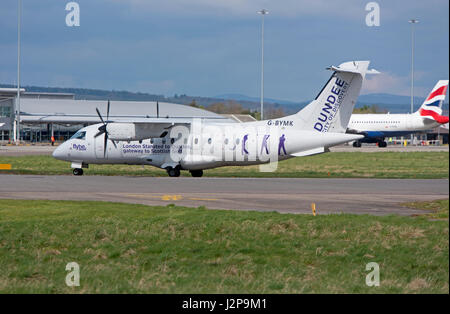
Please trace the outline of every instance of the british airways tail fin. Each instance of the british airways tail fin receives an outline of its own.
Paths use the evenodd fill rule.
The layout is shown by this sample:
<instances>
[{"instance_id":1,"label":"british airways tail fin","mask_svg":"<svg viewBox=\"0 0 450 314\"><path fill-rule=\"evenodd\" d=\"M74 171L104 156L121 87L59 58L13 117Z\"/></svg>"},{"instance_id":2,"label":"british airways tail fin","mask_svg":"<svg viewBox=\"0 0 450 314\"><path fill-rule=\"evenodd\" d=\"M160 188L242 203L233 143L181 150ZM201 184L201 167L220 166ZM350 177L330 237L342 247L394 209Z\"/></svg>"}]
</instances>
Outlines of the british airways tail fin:
<instances>
[{"instance_id":1,"label":"british airways tail fin","mask_svg":"<svg viewBox=\"0 0 450 314\"><path fill-rule=\"evenodd\" d=\"M449 122L449 117L442 116L442 102L444 101L449 82L448 80L439 80L420 108L418 114L424 118L427 118L435 121L441 124L445 124Z\"/></svg>"},{"instance_id":2,"label":"british airways tail fin","mask_svg":"<svg viewBox=\"0 0 450 314\"><path fill-rule=\"evenodd\" d=\"M333 74L314 100L294 116L296 119L301 120L301 129L313 131L324 132L345 133L354 107L361 90L362 83L366 74L375 74L380 72L373 70L368 70L370 61L352 61L343 63L337 67L333 66L326 69L332 70Z\"/></svg>"}]
</instances>

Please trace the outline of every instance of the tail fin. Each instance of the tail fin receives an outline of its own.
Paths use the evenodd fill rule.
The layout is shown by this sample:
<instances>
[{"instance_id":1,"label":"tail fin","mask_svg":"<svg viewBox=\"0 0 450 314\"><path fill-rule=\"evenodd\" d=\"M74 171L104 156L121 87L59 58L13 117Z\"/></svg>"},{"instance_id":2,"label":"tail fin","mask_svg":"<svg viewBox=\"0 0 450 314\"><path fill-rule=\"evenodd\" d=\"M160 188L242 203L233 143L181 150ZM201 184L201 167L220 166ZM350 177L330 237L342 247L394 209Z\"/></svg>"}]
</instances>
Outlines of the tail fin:
<instances>
[{"instance_id":1,"label":"tail fin","mask_svg":"<svg viewBox=\"0 0 450 314\"><path fill-rule=\"evenodd\" d=\"M334 71L331 77L315 99L308 105L296 114L294 116L302 121L301 129L308 130L315 130L321 132L328 132L343 133L346 131L354 106L359 95L364 78L367 72L374 74L379 72L372 70L368 70L369 61L354 61L343 63L337 67L331 67L326 69Z\"/></svg>"},{"instance_id":2,"label":"tail fin","mask_svg":"<svg viewBox=\"0 0 450 314\"><path fill-rule=\"evenodd\" d=\"M430 119L442 124L445 124L449 122L449 117L442 116L442 103L446 96L446 92L448 87L449 80L439 80L420 108L418 112L420 116Z\"/></svg>"}]
</instances>

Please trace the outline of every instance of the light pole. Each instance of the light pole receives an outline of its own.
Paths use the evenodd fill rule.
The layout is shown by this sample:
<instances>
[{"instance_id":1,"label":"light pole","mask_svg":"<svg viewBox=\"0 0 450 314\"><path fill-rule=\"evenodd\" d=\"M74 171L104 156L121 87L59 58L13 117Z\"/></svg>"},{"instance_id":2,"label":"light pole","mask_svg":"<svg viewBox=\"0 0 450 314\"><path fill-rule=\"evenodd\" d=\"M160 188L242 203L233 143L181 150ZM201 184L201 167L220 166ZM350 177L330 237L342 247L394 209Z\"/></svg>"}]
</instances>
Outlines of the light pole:
<instances>
[{"instance_id":1,"label":"light pole","mask_svg":"<svg viewBox=\"0 0 450 314\"><path fill-rule=\"evenodd\" d=\"M17 102L15 107L16 109L16 130L17 134L18 135L14 134L16 146L20 141L20 44L21 42L20 37L21 29L20 31L21 23L21 0L18 0L18 41L17 62Z\"/></svg>"},{"instance_id":2,"label":"light pole","mask_svg":"<svg viewBox=\"0 0 450 314\"><path fill-rule=\"evenodd\" d=\"M414 24L420 22L416 19L412 19L408 21L411 23L411 109L410 113L413 114L414 110ZM411 134L411 144L413 144L414 136L414 134Z\"/></svg>"},{"instance_id":3,"label":"light pole","mask_svg":"<svg viewBox=\"0 0 450 314\"><path fill-rule=\"evenodd\" d=\"M269 13L269 11L265 9L263 9L257 12L258 13L262 15L261 41L261 87L260 106L261 106L260 111L260 116L261 114L260 120L263 120L264 106L264 16Z\"/></svg>"}]
</instances>

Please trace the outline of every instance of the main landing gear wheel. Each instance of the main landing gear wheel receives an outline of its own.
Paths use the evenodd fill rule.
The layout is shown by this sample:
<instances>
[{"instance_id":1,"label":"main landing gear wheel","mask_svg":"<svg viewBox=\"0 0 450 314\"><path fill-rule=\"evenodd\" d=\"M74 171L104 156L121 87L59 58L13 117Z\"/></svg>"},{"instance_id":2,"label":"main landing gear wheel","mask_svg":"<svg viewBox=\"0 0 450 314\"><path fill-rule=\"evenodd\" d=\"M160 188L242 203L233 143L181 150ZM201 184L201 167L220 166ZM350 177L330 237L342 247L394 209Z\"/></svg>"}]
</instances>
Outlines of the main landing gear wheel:
<instances>
[{"instance_id":1,"label":"main landing gear wheel","mask_svg":"<svg viewBox=\"0 0 450 314\"><path fill-rule=\"evenodd\" d=\"M83 169L79 168L75 168L74 170L73 168L73 174L77 176L79 176L83 175Z\"/></svg>"},{"instance_id":2,"label":"main landing gear wheel","mask_svg":"<svg viewBox=\"0 0 450 314\"><path fill-rule=\"evenodd\" d=\"M353 142L353 147L361 147L361 142L357 141Z\"/></svg>"},{"instance_id":3,"label":"main landing gear wheel","mask_svg":"<svg viewBox=\"0 0 450 314\"><path fill-rule=\"evenodd\" d=\"M180 175L180 169L178 167L174 168L171 167L167 169L167 172L170 177L179 177Z\"/></svg>"},{"instance_id":4,"label":"main landing gear wheel","mask_svg":"<svg viewBox=\"0 0 450 314\"><path fill-rule=\"evenodd\" d=\"M202 177L203 175L203 170L191 170L190 172L193 178L194 177Z\"/></svg>"},{"instance_id":5,"label":"main landing gear wheel","mask_svg":"<svg viewBox=\"0 0 450 314\"><path fill-rule=\"evenodd\" d=\"M380 148L384 148L387 147L387 142L385 141L380 141L379 143L378 141L378 145Z\"/></svg>"}]
</instances>

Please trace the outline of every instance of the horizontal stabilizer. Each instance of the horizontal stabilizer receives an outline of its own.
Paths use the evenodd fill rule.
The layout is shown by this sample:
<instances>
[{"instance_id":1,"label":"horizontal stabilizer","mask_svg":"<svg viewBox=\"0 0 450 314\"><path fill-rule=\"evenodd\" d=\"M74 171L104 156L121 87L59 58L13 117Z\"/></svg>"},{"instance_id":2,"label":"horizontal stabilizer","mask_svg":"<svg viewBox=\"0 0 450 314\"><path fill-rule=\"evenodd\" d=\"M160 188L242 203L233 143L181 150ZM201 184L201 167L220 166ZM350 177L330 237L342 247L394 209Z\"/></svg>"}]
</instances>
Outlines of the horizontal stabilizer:
<instances>
[{"instance_id":1,"label":"horizontal stabilizer","mask_svg":"<svg viewBox=\"0 0 450 314\"><path fill-rule=\"evenodd\" d=\"M368 69L363 67L359 67L359 62L355 61L350 61L352 62L346 62L338 66L332 66L325 68L328 70L339 72L358 73L362 75L369 74L379 74L380 72L374 69Z\"/></svg>"},{"instance_id":2,"label":"horizontal stabilizer","mask_svg":"<svg viewBox=\"0 0 450 314\"><path fill-rule=\"evenodd\" d=\"M320 148L310 149L312 150L302 151L297 153L291 154L292 156L299 157L303 157L308 156L315 155L327 152L329 152L329 149L324 147L318 147Z\"/></svg>"}]
</instances>

